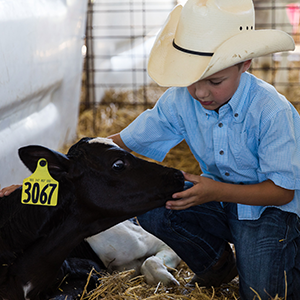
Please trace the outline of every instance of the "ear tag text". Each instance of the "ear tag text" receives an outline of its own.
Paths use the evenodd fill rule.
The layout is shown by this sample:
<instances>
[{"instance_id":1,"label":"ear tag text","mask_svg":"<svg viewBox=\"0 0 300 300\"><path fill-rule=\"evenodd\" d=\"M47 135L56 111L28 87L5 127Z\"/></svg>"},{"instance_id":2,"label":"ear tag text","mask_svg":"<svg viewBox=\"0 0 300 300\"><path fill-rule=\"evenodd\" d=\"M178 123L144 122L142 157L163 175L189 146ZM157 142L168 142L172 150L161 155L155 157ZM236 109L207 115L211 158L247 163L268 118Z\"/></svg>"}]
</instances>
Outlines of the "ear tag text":
<instances>
[{"instance_id":1,"label":"ear tag text","mask_svg":"<svg viewBox=\"0 0 300 300\"><path fill-rule=\"evenodd\" d=\"M59 183L49 175L47 159L42 158L37 162L37 167L33 174L23 180L22 194L21 199L21 203L26 204L48 206L56 206L58 199L58 191Z\"/></svg>"}]
</instances>

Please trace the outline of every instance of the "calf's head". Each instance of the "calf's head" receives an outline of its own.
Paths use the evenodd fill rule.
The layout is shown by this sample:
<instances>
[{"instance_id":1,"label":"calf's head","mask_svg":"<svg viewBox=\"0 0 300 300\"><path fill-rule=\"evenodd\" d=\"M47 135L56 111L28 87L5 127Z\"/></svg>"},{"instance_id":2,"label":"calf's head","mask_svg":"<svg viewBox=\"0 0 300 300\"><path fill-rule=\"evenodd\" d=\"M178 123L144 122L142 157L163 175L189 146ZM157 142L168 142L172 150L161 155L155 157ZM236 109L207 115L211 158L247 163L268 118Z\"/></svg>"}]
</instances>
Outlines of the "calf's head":
<instances>
[{"instance_id":1,"label":"calf's head","mask_svg":"<svg viewBox=\"0 0 300 300\"><path fill-rule=\"evenodd\" d=\"M141 214L156 207L163 206L168 199L171 199L172 194L182 190L183 186L183 176L181 172L175 169L169 168L140 159L119 147L110 140L101 138L83 138L71 147L66 155L60 153L41 146L29 146L19 149L19 154L22 161L31 171L35 170L37 163L40 158L45 158L48 163L48 168L52 177L59 181L67 182L75 187L75 193L74 197L82 209L94 214L99 218L122 218L118 221L124 220L130 217Z\"/></svg>"}]
</instances>

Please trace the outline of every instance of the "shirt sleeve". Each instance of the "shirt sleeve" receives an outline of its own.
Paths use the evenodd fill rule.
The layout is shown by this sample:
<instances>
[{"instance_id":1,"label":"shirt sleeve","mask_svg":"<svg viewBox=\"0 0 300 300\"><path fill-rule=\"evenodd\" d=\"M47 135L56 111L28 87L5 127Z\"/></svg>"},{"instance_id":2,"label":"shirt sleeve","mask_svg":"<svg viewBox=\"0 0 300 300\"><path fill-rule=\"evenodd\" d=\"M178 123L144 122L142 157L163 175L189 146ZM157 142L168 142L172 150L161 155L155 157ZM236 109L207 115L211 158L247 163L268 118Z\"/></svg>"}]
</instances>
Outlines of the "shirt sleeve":
<instances>
[{"instance_id":1,"label":"shirt sleeve","mask_svg":"<svg viewBox=\"0 0 300 300\"><path fill-rule=\"evenodd\" d=\"M158 161L162 161L170 149L183 140L177 120L176 106L171 104L175 100L174 89L168 89L163 95L152 109L147 110L140 115L128 126L120 133L122 140L128 148L135 152Z\"/></svg>"},{"instance_id":2,"label":"shirt sleeve","mask_svg":"<svg viewBox=\"0 0 300 300\"><path fill-rule=\"evenodd\" d=\"M261 125L260 145L258 150L259 160L260 160L259 165L258 175L261 181L268 179L272 180L277 185L290 190L300 189L300 154L299 147L300 140L299 131L300 133L299 117L295 109L291 108L292 109L284 109L269 117L265 123Z\"/></svg>"}]
</instances>

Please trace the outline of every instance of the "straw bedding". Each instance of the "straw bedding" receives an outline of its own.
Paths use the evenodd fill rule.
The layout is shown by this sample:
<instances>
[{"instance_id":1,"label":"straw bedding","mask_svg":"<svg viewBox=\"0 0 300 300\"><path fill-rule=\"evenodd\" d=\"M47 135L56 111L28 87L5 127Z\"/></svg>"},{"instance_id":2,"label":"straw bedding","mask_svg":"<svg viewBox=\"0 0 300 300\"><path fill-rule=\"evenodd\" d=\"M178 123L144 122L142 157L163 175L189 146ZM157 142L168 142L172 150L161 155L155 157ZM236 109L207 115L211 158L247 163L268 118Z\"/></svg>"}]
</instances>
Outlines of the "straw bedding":
<instances>
[{"instance_id":1,"label":"straw bedding","mask_svg":"<svg viewBox=\"0 0 300 300\"><path fill-rule=\"evenodd\" d=\"M228 285L224 285L220 288L211 288L209 289L197 287L194 289L184 287L185 285L190 279L192 275L184 263L181 263L173 273L176 279L180 282L180 286L166 287L159 283L157 286L151 286L145 283L143 276L139 276L131 278L132 271L114 272L116 273L99 276L99 284L97 288L89 292L84 292L81 297L81 300L86 299L90 300L105 299L123 300L151 299L156 300L171 299L182 300L187 299L198 300L223 299L221 300L230 299L239 299L238 292L238 284L237 279Z\"/></svg>"}]
</instances>

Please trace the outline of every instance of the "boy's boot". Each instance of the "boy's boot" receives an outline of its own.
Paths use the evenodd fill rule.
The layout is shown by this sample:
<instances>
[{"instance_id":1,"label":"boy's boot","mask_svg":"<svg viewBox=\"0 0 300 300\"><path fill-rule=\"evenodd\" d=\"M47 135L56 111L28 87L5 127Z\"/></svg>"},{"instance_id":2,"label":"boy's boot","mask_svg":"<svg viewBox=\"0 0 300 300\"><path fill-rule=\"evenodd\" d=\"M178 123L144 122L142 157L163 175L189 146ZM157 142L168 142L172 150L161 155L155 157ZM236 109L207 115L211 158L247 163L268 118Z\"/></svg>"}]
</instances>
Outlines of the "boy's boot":
<instances>
[{"instance_id":1,"label":"boy's boot","mask_svg":"<svg viewBox=\"0 0 300 300\"><path fill-rule=\"evenodd\" d=\"M195 282L201 287L210 287L212 286L217 287L224 283L228 283L238 275L235 259L233 252L229 244L227 244L224 252L220 258L208 271L203 274L199 275L195 274L191 281L186 285L189 287L195 287Z\"/></svg>"}]
</instances>

